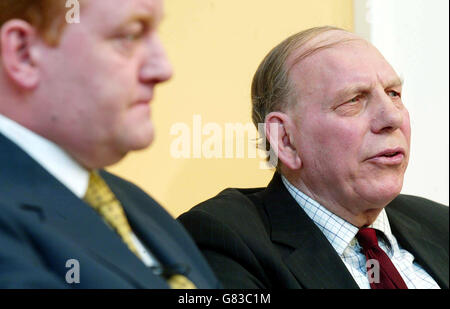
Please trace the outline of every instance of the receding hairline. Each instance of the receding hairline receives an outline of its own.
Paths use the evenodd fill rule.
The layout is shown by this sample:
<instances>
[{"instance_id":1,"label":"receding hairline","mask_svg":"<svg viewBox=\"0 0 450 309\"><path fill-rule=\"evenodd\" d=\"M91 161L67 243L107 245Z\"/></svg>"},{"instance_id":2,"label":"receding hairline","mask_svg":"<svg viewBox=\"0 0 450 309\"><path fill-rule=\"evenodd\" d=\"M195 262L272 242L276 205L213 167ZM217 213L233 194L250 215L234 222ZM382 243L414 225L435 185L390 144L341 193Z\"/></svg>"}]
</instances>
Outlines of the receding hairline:
<instances>
[{"instance_id":1,"label":"receding hairline","mask_svg":"<svg viewBox=\"0 0 450 309\"><path fill-rule=\"evenodd\" d=\"M345 43L352 42L356 41L363 42L370 44L369 42L353 33L343 29L336 28L332 28L317 35L310 39L301 46L294 46L289 54L286 59L285 64L285 69L288 74L294 66L298 65L301 61L323 50L332 48ZM333 33L340 34L340 37L332 37Z\"/></svg>"}]
</instances>

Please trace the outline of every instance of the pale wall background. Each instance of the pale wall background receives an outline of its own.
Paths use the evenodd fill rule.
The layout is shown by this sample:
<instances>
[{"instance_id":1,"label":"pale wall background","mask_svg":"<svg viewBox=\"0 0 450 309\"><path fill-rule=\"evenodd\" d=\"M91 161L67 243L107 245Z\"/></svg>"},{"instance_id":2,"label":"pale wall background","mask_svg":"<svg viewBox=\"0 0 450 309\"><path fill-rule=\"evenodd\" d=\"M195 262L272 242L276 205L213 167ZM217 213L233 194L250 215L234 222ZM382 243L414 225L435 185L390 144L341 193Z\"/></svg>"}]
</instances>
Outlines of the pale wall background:
<instances>
[{"instance_id":1,"label":"pale wall background","mask_svg":"<svg viewBox=\"0 0 450 309\"><path fill-rule=\"evenodd\" d=\"M175 217L200 202L216 194L227 187L247 187L266 186L272 177L273 171L259 169L260 159L175 159L170 156L170 145L177 136L170 135L170 129L177 122L185 123L192 128L193 115L201 115L203 124L214 122L224 128L225 123L250 122L250 90L251 80L258 65L271 48L290 35L310 27L330 24L353 31L353 2L349 0L200 0L166 0L166 17L161 29L161 35L175 70L174 78L168 83L159 87L152 106L157 138L149 149L130 155L117 165L108 169L126 178L133 181L154 197Z\"/></svg>"},{"instance_id":2,"label":"pale wall background","mask_svg":"<svg viewBox=\"0 0 450 309\"><path fill-rule=\"evenodd\" d=\"M398 72L405 79L403 100L410 113L412 133L411 160L405 178L403 193L422 196L448 205L449 201L449 0L354 0L355 24L355 32L364 36L377 46Z\"/></svg>"}]
</instances>

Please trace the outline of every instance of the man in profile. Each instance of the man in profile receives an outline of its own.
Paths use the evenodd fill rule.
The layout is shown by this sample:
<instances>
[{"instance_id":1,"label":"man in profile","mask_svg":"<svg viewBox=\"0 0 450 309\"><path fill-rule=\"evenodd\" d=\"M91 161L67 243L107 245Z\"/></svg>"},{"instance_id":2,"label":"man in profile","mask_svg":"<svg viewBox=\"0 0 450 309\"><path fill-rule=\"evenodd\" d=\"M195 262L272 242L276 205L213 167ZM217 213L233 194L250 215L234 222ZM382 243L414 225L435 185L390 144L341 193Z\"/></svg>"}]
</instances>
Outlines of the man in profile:
<instances>
[{"instance_id":1,"label":"man in profile","mask_svg":"<svg viewBox=\"0 0 450 309\"><path fill-rule=\"evenodd\" d=\"M153 136L149 102L153 100L155 86L171 78L172 70L156 31L163 15L163 0L135 0L81 1L81 23L67 24L65 1L43 0L2 0L0 4L0 265L0 287L13 288L217 288L219 283L193 242L182 227L151 198L133 184L106 172L102 169L121 160L128 152L145 148L151 144Z\"/></svg>"},{"instance_id":2,"label":"man in profile","mask_svg":"<svg viewBox=\"0 0 450 309\"><path fill-rule=\"evenodd\" d=\"M254 77L252 87L253 123L266 123L265 137L278 157L277 171L267 188L245 189L228 189L184 214L179 219L191 233L212 267L226 288L361 288L384 289L427 288L448 288L449 207L418 197L400 195L404 174L408 164L410 147L410 122L408 112L402 101L402 81L375 47L352 33L332 27L320 27L306 30L290 37L273 49L261 63Z\"/></svg>"}]
</instances>

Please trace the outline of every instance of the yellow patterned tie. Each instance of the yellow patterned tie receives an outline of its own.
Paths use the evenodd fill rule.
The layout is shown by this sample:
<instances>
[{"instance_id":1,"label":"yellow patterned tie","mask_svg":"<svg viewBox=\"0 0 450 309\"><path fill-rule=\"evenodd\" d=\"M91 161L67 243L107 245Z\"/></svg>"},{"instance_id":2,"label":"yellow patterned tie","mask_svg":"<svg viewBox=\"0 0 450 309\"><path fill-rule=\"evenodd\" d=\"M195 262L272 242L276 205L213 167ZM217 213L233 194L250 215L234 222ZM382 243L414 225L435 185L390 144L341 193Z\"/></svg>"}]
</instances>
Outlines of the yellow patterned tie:
<instances>
[{"instance_id":1,"label":"yellow patterned tie","mask_svg":"<svg viewBox=\"0 0 450 309\"><path fill-rule=\"evenodd\" d=\"M87 203L96 210L109 226L113 228L122 239L128 247L136 256L140 257L140 256L132 240L131 235L132 231L125 214L122 206L103 179L95 172L91 172L90 175L88 188L84 198Z\"/></svg>"},{"instance_id":2,"label":"yellow patterned tie","mask_svg":"<svg viewBox=\"0 0 450 309\"><path fill-rule=\"evenodd\" d=\"M141 258L131 238L132 231L125 214L122 206L108 186L97 172L90 172L89 184L84 199L91 207L95 209L106 222L110 226L117 232L128 247L137 257ZM179 274L175 274L166 279L169 285L173 289L196 289L195 285L188 279L184 276Z\"/></svg>"},{"instance_id":3,"label":"yellow patterned tie","mask_svg":"<svg viewBox=\"0 0 450 309\"><path fill-rule=\"evenodd\" d=\"M179 274L174 274L176 275L173 275L169 278L167 280L168 283L172 290L173 289L196 289L196 287L189 279L184 276Z\"/></svg>"}]
</instances>

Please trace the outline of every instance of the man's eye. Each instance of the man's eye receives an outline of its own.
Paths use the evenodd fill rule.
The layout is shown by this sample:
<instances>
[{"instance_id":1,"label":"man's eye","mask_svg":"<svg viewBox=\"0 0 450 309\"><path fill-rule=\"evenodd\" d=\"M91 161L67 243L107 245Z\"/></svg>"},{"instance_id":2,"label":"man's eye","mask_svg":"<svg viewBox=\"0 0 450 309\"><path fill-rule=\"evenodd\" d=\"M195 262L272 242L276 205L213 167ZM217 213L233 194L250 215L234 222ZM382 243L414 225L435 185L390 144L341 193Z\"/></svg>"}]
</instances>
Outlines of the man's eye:
<instances>
[{"instance_id":1,"label":"man's eye","mask_svg":"<svg viewBox=\"0 0 450 309\"><path fill-rule=\"evenodd\" d=\"M122 37L124 39L128 41L134 41L138 40L141 36L141 34L139 33L135 33L131 34L127 34Z\"/></svg>"},{"instance_id":2,"label":"man's eye","mask_svg":"<svg viewBox=\"0 0 450 309\"><path fill-rule=\"evenodd\" d=\"M361 101L362 96L360 95L357 96L348 101L347 103L356 103L360 101Z\"/></svg>"},{"instance_id":3,"label":"man's eye","mask_svg":"<svg viewBox=\"0 0 450 309\"><path fill-rule=\"evenodd\" d=\"M126 54L130 54L138 45L140 38L141 40L142 34L140 33L130 33L126 34L123 34L116 37L114 41L115 45L118 49L120 51Z\"/></svg>"},{"instance_id":4,"label":"man's eye","mask_svg":"<svg viewBox=\"0 0 450 309\"><path fill-rule=\"evenodd\" d=\"M401 97L401 94L400 93L396 91L391 90L387 92L389 96L394 98L397 97Z\"/></svg>"}]
</instances>

